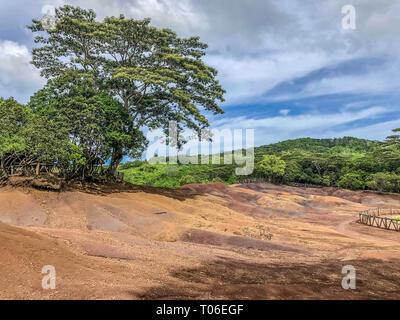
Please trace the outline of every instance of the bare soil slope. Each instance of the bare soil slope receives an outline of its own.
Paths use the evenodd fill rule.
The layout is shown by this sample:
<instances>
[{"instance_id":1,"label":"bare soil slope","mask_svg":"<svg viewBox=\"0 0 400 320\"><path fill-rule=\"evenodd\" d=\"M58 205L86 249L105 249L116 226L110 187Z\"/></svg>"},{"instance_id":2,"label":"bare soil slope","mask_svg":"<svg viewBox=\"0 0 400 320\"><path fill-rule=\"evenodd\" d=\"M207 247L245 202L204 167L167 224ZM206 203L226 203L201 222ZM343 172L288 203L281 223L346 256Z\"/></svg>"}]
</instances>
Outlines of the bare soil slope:
<instances>
[{"instance_id":1,"label":"bare soil slope","mask_svg":"<svg viewBox=\"0 0 400 320\"><path fill-rule=\"evenodd\" d=\"M32 189L4 187L0 191L0 299L172 299L176 298L211 299L325 299L400 298L400 233L368 227L357 223L358 212L373 207L400 207L400 196L348 191L328 188L309 189L261 184L251 184L229 187L219 183L207 185L188 185L177 190L143 187L126 187L122 190L92 187L82 191L51 192ZM342 269L346 265L353 265L357 271L357 290L347 291L342 288ZM41 269L46 265L53 265L57 272L57 290L43 290Z\"/></svg>"}]
</instances>

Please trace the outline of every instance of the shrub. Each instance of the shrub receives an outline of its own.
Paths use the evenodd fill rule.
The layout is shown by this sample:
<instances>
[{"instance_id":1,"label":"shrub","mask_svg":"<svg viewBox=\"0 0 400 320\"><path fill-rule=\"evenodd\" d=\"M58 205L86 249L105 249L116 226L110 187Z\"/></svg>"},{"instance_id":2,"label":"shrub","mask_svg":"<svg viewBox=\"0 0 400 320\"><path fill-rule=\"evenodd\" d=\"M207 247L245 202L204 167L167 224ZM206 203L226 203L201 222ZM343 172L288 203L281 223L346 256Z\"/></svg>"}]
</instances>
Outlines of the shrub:
<instances>
[{"instance_id":1,"label":"shrub","mask_svg":"<svg viewBox=\"0 0 400 320\"><path fill-rule=\"evenodd\" d=\"M400 192L400 176L393 173L381 172L372 175L372 180L368 181L366 186L370 189L379 191L384 192Z\"/></svg>"},{"instance_id":2,"label":"shrub","mask_svg":"<svg viewBox=\"0 0 400 320\"><path fill-rule=\"evenodd\" d=\"M342 188L349 189L353 190L364 189L365 185L365 184L362 178L359 174L352 173L348 173L341 177L339 181L337 183L338 186Z\"/></svg>"},{"instance_id":3,"label":"shrub","mask_svg":"<svg viewBox=\"0 0 400 320\"><path fill-rule=\"evenodd\" d=\"M167 165L163 170L166 176L171 177L177 177L179 174L179 167L175 165Z\"/></svg>"},{"instance_id":4,"label":"shrub","mask_svg":"<svg viewBox=\"0 0 400 320\"><path fill-rule=\"evenodd\" d=\"M193 184L197 182L196 181L194 177L190 175L186 175L182 177L181 177L179 181L179 182L181 186L189 184Z\"/></svg>"},{"instance_id":5,"label":"shrub","mask_svg":"<svg viewBox=\"0 0 400 320\"><path fill-rule=\"evenodd\" d=\"M276 180L284 175L286 166L286 163L278 157L274 155L264 155L261 161L260 161L256 164L255 169L256 173L271 180Z\"/></svg>"}]
</instances>

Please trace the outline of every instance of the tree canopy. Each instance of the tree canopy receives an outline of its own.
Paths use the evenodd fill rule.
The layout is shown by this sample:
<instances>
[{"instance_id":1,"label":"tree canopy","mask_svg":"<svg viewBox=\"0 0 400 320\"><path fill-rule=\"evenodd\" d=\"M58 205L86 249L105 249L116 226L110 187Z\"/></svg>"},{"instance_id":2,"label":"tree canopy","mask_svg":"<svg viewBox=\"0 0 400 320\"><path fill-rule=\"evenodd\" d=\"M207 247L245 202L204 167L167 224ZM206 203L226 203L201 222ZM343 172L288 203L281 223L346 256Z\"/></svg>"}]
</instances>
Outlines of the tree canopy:
<instances>
[{"instance_id":1,"label":"tree canopy","mask_svg":"<svg viewBox=\"0 0 400 320\"><path fill-rule=\"evenodd\" d=\"M286 166L286 163L278 157L274 155L263 155L263 156L262 160L256 163L255 170L256 174L263 176L272 181L276 180L284 175Z\"/></svg>"},{"instance_id":2,"label":"tree canopy","mask_svg":"<svg viewBox=\"0 0 400 320\"><path fill-rule=\"evenodd\" d=\"M25 152L27 148L27 142L24 134L26 129L25 126L29 120L30 116L29 108L17 102L12 98L6 99L0 98L0 157L2 157L2 167L16 155Z\"/></svg>"},{"instance_id":3,"label":"tree canopy","mask_svg":"<svg viewBox=\"0 0 400 320\"><path fill-rule=\"evenodd\" d=\"M51 148L56 151L56 155L50 154L49 159L56 159L60 165L71 168L70 176L84 175L85 170L91 173L95 166L103 164L110 158L114 146L123 146L123 153L133 156L142 151L145 144L142 132L134 128L129 113L120 102L104 92L97 91L93 84L93 79L77 71L68 71L62 75L48 81L45 87L37 92L30 100L29 106L35 116L39 116L47 121L42 129L47 131L47 141L57 144L60 148ZM48 154L44 149L42 154ZM37 145L42 145L40 140ZM72 161L73 166L69 166Z\"/></svg>"},{"instance_id":4,"label":"tree canopy","mask_svg":"<svg viewBox=\"0 0 400 320\"><path fill-rule=\"evenodd\" d=\"M150 25L150 19L139 20L127 19L122 15L118 17L107 17L102 21L97 21L95 11L67 5L55 10L55 28L47 29L40 20L34 20L29 28L36 34L35 41L38 45L32 52L32 63L41 70L41 75L51 80L64 77L72 72L76 76L88 78L93 89L119 101L125 109L132 128L128 134L135 136L130 140L120 136L111 143L111 171L115 171L124 155L129 155L133 146L140 150L139 140L144 145L145 141L139 132L145 127L152 129L159 128L168 129L169 121L177 121L179 131L184 127L190 128L200 134L202 129L207 128L209 124L202 111L209 111L217 114L223 112L217 103L224 101L224 92L217 79L217 71L204 63L202 59L206 53L207 45L201 42L198 37L180 38L171 29L158 29ZM132 147L128 145L135 141Z\"/></svg>"}]
</instances>

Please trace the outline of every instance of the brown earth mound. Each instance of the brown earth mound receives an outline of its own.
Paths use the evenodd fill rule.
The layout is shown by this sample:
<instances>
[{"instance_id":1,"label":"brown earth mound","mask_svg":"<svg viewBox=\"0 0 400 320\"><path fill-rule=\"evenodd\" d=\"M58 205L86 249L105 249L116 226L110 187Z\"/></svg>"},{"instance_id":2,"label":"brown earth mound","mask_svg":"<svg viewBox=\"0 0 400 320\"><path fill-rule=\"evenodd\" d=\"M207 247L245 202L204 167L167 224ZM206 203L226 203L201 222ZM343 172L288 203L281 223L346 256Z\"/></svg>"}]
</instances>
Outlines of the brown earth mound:
<instances>
[{"instance_id":1,"label":"brown earth mound","mask_svg":"<svg viewBox=\"0 0 400 320\"><path fill-rule=\"evenodd\" d=\"M60 192L33 189L29 187L7 187L0 189L0 271L8 277L0 277L0 299L135 299L152 298L291 299L328 298L349 299L372 298L399 298L398 290L400 270L400 233L372 228L357 223L357 212L377 206L395 207L400 205L400 196L348 191L329 188L308 189L266 184L248 184L231 187L218 183L207 185L188 185L177 190L112 184L106 186L95 184L64 187L68 191ZM350 264L356 267L359 280L356 291L346 291L341 287L342 267ZM41 269L46 265L53 265L57 272L57 290L43 290Z\"/></svg>"},{"instance_id":2,"label":"brown earth mound","mask_svg":"<svg viewBox=\"0 0 400 320\"><path fill-rule=\"evenodd\" d=\"M64 180L53 176L41 177L31 177L17 176L13 176L8 179L5 184L15 187L31 187L39 189L45 189L49 190L58 191L62 190L64 184Z\"/></svg>"}]
</instances>

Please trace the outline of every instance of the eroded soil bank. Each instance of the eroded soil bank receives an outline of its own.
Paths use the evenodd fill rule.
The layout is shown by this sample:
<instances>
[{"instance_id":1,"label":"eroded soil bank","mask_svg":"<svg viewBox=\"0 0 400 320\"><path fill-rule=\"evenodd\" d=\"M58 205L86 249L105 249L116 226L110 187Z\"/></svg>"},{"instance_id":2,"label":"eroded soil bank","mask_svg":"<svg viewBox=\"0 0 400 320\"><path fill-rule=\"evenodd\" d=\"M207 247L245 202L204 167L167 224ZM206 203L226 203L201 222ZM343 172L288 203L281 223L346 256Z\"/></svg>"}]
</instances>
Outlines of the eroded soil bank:
<instances>
[{"instance_id":1,"label":"eroded soil bank","mask_svg":"<svg viewBox=\"0 0 400 320\"><path fill-rule=\"evenodd\" d=\"M310 189L260 184L239 185L230 187L217 183L208 185L189 185L176 190L155 188L125 187L122 191L115 187L103 189L95 186L81 191L71 189L65 192L43 191L21 187L0 188L0 298L7 299L266 299L363 299L400 298L400 233L368 227L357 223L358 212L375 207L387 207L400 208L400 196L348 191L326 188ZM46 265L53 265L57 272L57 289L46 291L42 289L42 268ZM357 290L347 291L342 288L342 266L352 265L356 268Z\"/></svg>"}]
</instances>

